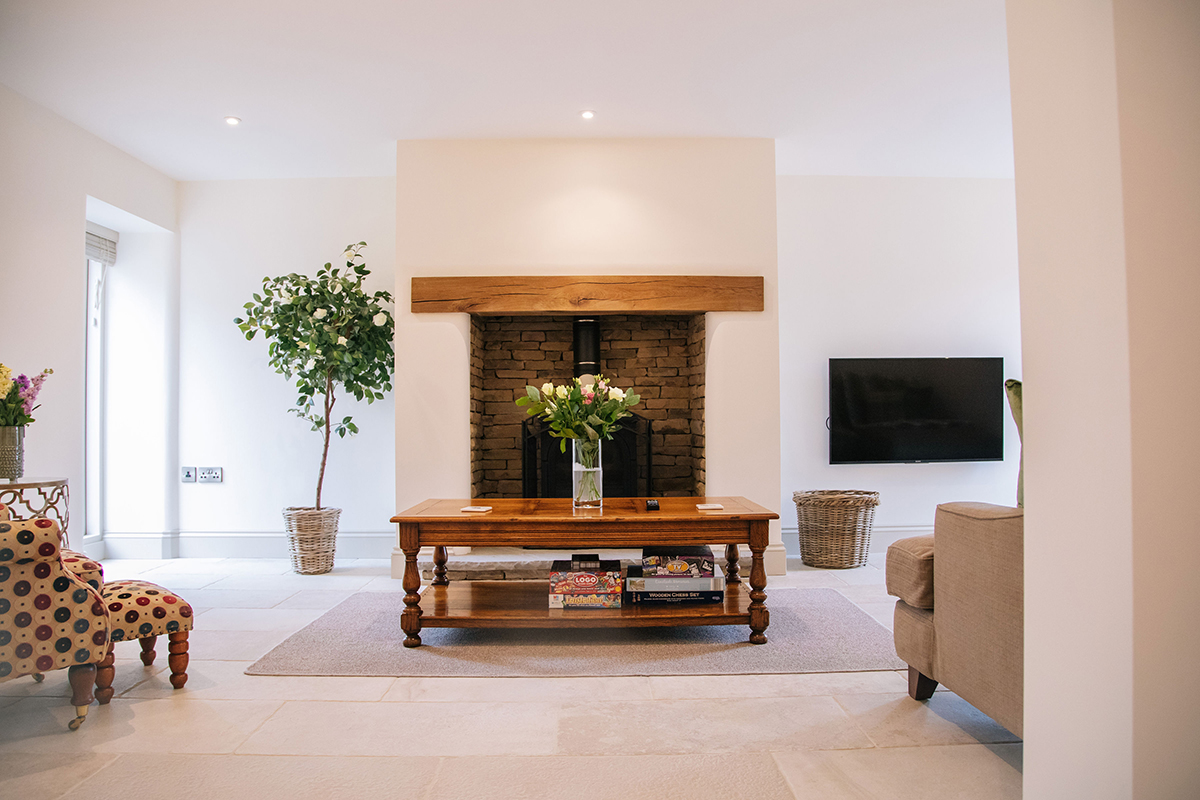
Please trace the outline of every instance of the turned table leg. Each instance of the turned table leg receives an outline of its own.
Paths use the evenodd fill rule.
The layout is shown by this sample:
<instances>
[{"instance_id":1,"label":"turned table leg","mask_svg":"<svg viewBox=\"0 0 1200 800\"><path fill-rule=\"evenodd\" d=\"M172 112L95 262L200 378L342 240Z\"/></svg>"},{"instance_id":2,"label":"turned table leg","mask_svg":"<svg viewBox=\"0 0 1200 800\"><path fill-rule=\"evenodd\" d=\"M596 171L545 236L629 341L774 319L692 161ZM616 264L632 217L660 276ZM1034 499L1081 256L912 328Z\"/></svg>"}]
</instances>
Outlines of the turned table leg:
<instances>
[{"instance_id":1,"label":"turned table leg","mask_svg":"<svg viewBox=\"0 0 1200 800\"><path fill-rule=\"evenodd\" d=\"M69 667L68 674L69 680L72 690L72 702L77 716L68 725L69 729L73 731L78 729L84 722L88 712L88 707L94 698L93 689L97 670L95 664L77 664Z\"/></svg>"},{"instance_id":2,"label":"turned table leg","mask_svg":"<svg viewBox=\"0 0 1200 800\"><path fill-rule=\"evenodd\" d=\"M400 625L406 637L403 643L405 647L417 647L421 645L420 631L421 627L421 610L419 606L420 598L420 577L417 559L420 547L418 526L413 523L400 523L401 548L405 554L405 568L402 585L406 593L404 599L405 607L401 615Z\"/></svg>"},{"instance_id":3,"label":"turned table leg","mask_svg":"<svg viewBox=\"0 0 1200 800\"><path fill-rule=\"evenodd\" d=\"M179 689L184 686L188 678L186 671L189 663L188 646L188 631L177 631L169 634L168 663L171 673L169 680L174 689Z\"/></svg>"},{"instance_id":4,"label":"turned table leg","mask_svg":"<svg viewBox=\"0 0 1200 800\"><path fill-rule=\"evenodd\" d=\"M139 644L141 649L140 658L142 662L145 666L151 666L155 660L156 654L154 649L158 636L149 636L139 640Z\"/></svg>"},{"instance_id":5,"label":"turned table leg","mask_svg":"<svg viewBox=\"0 0 1200 800\"><path fill-rule=\"evenodd\" d=\"M765 589L767 582L764 560L764 554L768 541L768 523L764 521L752 521L750 529L750 546L752 553L752 566L750 575L751 599L749 610L750 642L756 644L763 644L767 642L765 631L769 624L769 613L765 605L766 595Z\"/></svg>"},{"instance_id":6,"label":"turned table leg","mask_svg":"<svg viewBox=\"0 0 1200 800\"><path fill-rule=\"evenodd\" d=\"M434 568L434 577L432 583L435 586L447 586L449 583L446 572L446 564L448 559L446 546L435 546L433 554Z\"/></svg>"},{"instance_id":7,"label":"turned table leg","mask_svg":"<svg viewBox=\"0 0 1200 800\"><path fill-rule=\"evenodd\" d=\"M725 549L726 561L726 584L736 584L740 583L739 570L739 549L737 544L728 544Z\"/></svg>"},{"instance_id":8,"label":"turned table leg","mask_svg":"<svg viewBox=\"0 0 1200 800\"><path fill-rule=\"evenodd\" d=\"M115 671L114 645L110 642L104 658L99 662L95 677L95 696L101 706L109 703L114 693L111 687Z\"/></svg>"}]
</instances>

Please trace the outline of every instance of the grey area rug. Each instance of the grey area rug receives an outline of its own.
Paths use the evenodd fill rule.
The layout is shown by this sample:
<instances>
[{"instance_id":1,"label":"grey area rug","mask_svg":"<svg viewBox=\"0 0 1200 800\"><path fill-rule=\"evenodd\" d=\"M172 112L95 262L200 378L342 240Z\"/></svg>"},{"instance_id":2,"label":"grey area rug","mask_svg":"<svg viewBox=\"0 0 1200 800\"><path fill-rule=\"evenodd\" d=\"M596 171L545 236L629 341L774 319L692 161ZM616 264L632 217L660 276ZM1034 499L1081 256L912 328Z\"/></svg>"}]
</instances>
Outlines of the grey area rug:
<instances>
[{"instance_id":1,"label":"grey area rug","mask_svg":"<svg viewBox=\"0 0 1200 800\"><path fill-rule=\"evenodd\" d=\"M363 592L355 594L276 647L246 670L248 675L441 677L610 676L756 674L893 670L906 666L895 654L891 633L835 590L783 588L768 592L769 628L767 645L750 645L747 625L611 629L492 629L426 628L421 631L423 646L406 650L399 623L403 594L398 592Z\"/></svg>"}]
</instances>

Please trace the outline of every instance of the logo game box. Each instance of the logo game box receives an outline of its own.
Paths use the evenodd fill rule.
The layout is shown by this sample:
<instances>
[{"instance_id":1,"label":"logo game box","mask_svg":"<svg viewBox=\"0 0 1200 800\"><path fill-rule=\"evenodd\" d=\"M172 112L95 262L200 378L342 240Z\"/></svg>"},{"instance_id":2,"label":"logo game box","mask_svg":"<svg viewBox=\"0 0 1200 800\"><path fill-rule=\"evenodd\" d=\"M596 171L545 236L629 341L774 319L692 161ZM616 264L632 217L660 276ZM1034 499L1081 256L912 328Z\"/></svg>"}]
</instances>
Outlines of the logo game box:
<instances>
[{"instance_id":1,"label":"logo game box","mask_svg":"<svg viewBox=\"0 0 1200 800\"><path fill-rule=\"evenodd\" d=\"M572 555L571 561L561 560L554 561L549 579L549 608L621 608L623 584L620 561L614 560L600 560L597 554Z\"/></svg>"}]
</instances>

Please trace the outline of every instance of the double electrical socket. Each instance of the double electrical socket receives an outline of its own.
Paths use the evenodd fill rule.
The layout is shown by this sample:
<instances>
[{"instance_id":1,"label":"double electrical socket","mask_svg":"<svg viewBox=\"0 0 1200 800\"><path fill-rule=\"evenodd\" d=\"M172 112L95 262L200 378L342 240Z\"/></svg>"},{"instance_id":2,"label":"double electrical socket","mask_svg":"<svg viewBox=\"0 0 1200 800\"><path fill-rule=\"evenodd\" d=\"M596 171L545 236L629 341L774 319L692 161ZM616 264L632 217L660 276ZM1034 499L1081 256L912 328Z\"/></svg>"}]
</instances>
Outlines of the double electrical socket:
<instances>
[{"instance_id":1,"label":"double electrical socket","mask_svg":"<svg viewBox=\"0 0 1200 800\"><path fill-rule=\"evenodd\" d=\"M196 467L181 467L181 482L197 482L197 480L202 483L219 483L223 482L223 468L217 467L208 467L196 469Z\"/></svg>"}]
</instances>

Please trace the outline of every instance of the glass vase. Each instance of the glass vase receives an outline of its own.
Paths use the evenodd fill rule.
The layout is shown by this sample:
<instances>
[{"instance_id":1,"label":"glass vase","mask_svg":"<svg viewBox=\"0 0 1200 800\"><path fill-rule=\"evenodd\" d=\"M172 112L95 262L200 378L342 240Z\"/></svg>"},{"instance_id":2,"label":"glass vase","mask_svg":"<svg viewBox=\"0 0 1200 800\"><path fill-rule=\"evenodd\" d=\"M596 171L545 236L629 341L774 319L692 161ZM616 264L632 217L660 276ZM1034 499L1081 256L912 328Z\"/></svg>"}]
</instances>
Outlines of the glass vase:
<instances>
[{"instance_id":1,"label":"glass vase","mask_svg":"<svg viewBox=\"0 0 1200 800\"><path fill-rule=\"evenodd\" d=\"M572 438L572 492L573 508L601 508L603 503L601 453L601 441L582 441Z\"/></svg>"}]
</instances>

